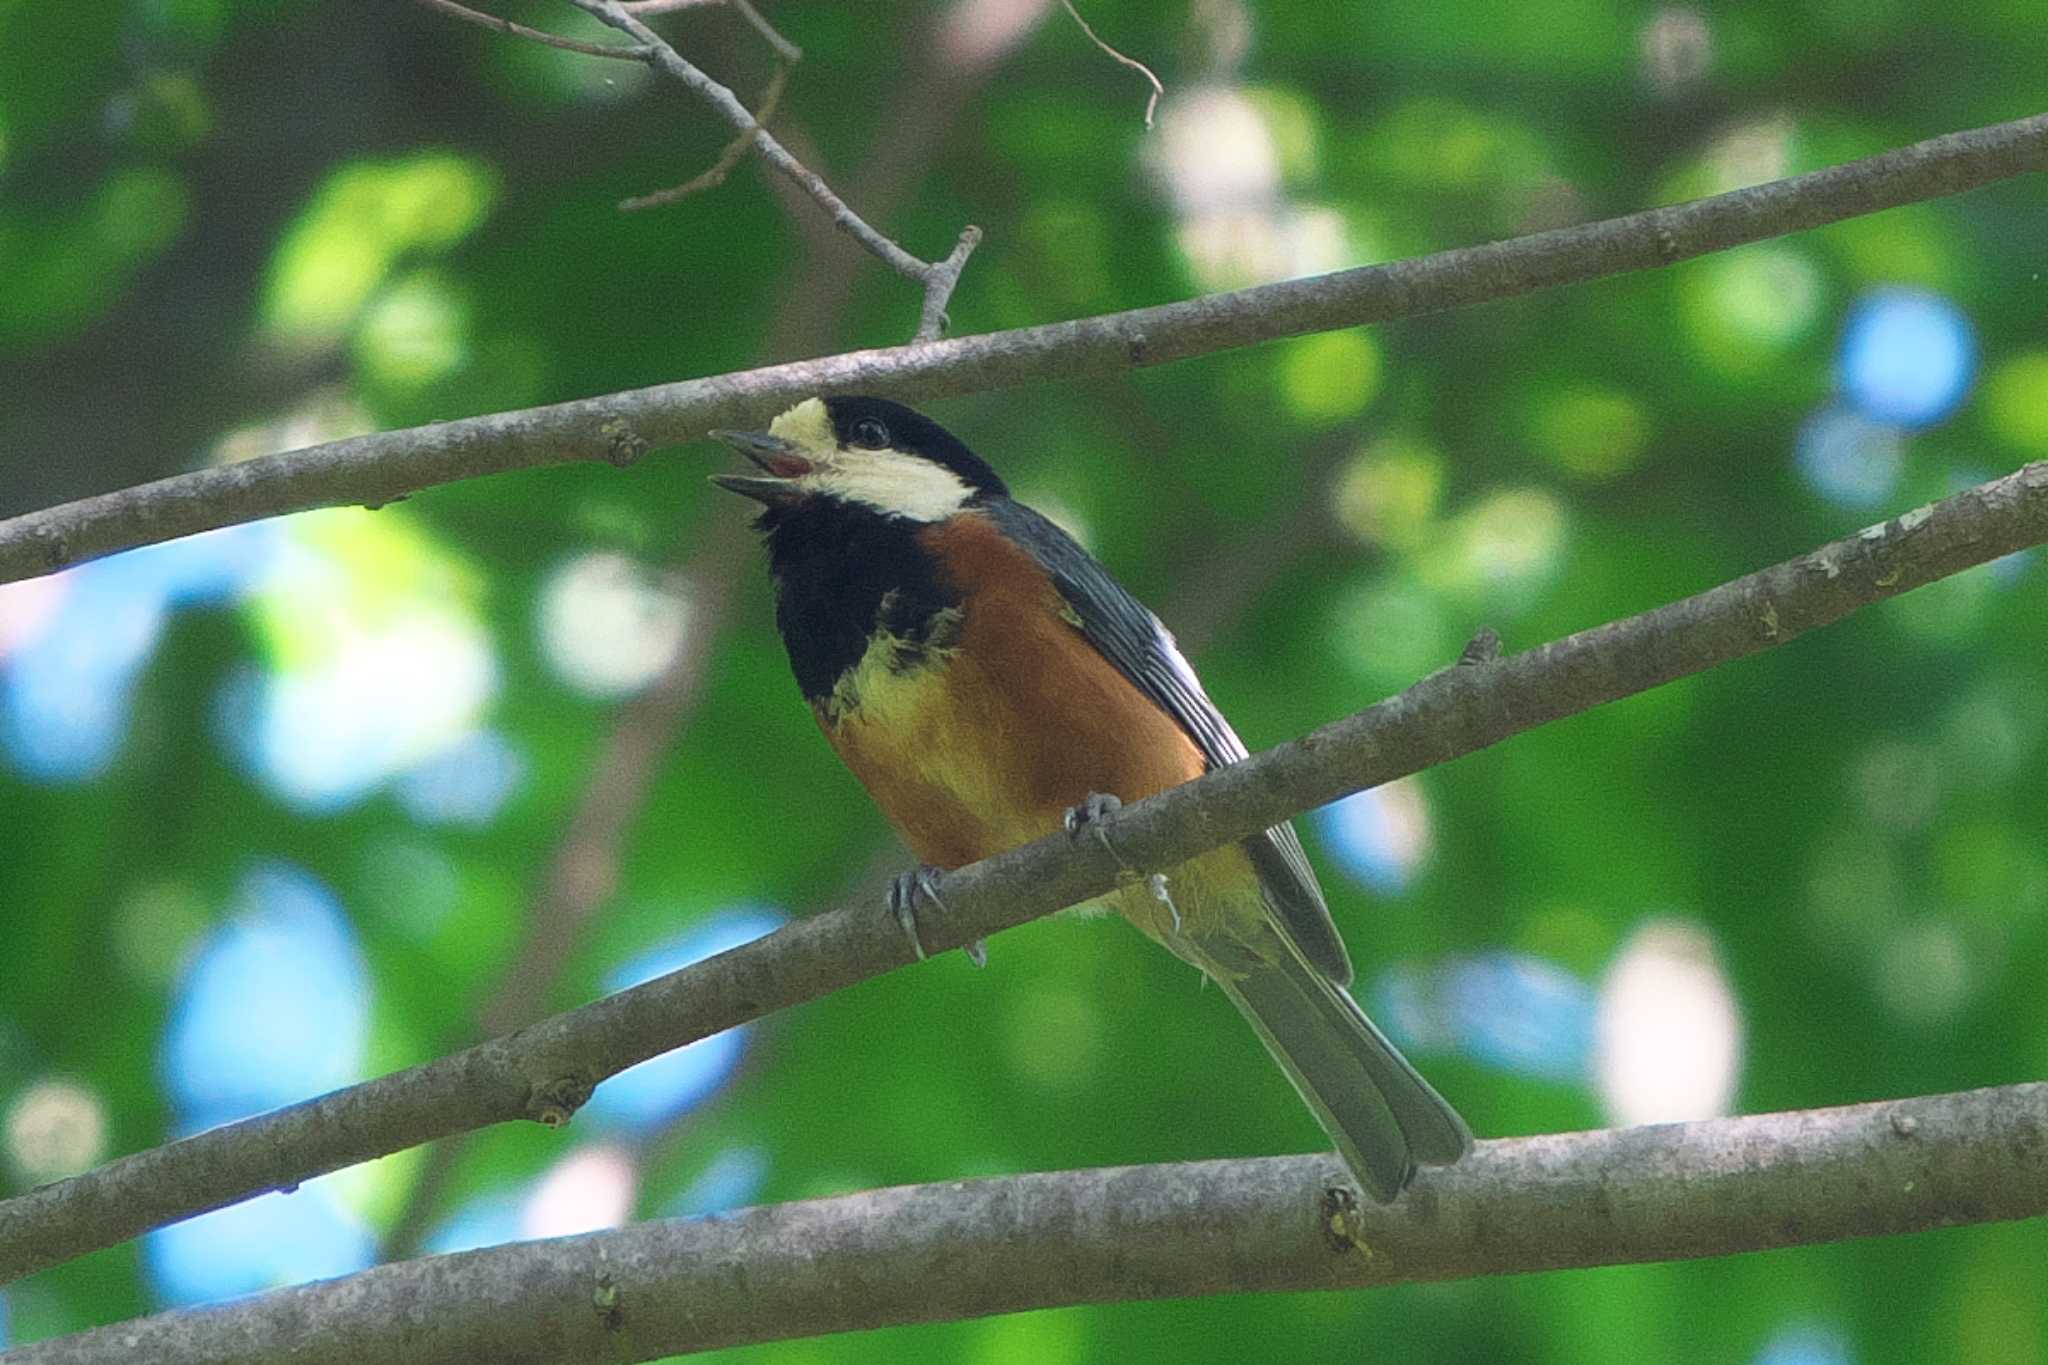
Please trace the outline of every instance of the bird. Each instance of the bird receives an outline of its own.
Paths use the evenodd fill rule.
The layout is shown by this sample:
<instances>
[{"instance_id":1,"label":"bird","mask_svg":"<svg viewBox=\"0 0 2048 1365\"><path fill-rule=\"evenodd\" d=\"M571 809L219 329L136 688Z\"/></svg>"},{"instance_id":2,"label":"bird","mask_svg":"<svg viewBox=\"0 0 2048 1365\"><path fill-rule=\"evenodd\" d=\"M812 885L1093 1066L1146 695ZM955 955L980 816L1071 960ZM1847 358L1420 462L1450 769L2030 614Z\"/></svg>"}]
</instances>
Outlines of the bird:
<instances>
[{"instance_id":1,"label":"bird","mask_svg":"<svg viewBox=\"0 0 2048 1365\"><path fill-rule=\"evenodd\" d=\"M872 396L823 396L798 401L763 430L712 433L751 462L751 473L712 475L713 483L754 501L775 597L775 618L798 687L824 735L919 861L892 885L888 899L916 945L915 906L921 894L937 901L943 873L1058 831L1105 833L1119 808L1248 756L1162 623L1064 530L1012 496L998 472L949 431L907 405ZM1423 1165L1450 1165L1472 1148L1470 1128L1350 997L1351 962L1296 832L1286 823L1119 888L1103 900L1148 936L1213 980L1246 1019L1323 1127L1351 1173L1376 1202L1392 1201Z\"/></svg>"}]
</instances>

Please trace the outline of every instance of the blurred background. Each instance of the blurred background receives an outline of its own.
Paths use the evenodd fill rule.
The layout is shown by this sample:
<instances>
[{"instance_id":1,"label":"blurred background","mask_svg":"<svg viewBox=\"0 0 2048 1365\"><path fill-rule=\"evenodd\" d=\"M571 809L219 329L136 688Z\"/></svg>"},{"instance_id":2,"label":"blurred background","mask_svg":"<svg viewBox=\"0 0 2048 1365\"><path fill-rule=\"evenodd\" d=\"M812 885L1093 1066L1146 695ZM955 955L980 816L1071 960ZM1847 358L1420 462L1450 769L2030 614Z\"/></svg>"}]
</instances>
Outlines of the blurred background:
<instances>
[{"instance_id":1,"label":"blurred background","mask_svg":"<svg viewBox=\"0 0 2048 1365\"><path fill-rule=\"evenodd\" d=\"M744 507L704 483L729 458L708 444L612 467L545 469L214 533L0 589L0 1194L450 1050L860 896L908 859L819 738L787 674ZM1516 649L1700 590L2048 453L2048 186L2036 178L1648 273L1366 331L1332 333L1091 383L982 395L931 407L1164 615L1254 749L1351 711L1443 665L1484 625ZM93 6L0 5L0 515L314 441L906 339L918 298L748 162L723 187L641 214L614 205L704 170L729 135L703 106L641 69L510 40L415 8L290 0L110 0ZM1828 632L1313 813L1301 822L1374 1011L1485 1136L1816 1106L2012 1082L2048 1074L2047 567L2024 553L1858 615ZM1148 133L1144 87L1044 0L762 5L803 52L775 126L866 215L929 258L970 221L988 230L950 309L958 333L1041 323L1488 240L1738 187L2048 107L2048 36L2035 0L1893 1L1372 5L1087 2L1096 30L1157 69L1168 90ZM1316 1126L1218 994L1117 922L1048 921L999 937L980 973L957 953L657 1060L605 1086L566 1132L508 1126L314 1181L37 1275L0 1296L0 1339L21 1340L435 1251L906 1181L1317 1148ZM1731 1259L1393 1290L1060 1311L730 1352L736 1362L1239 1360L1734 1362L1758 1365L2036 1361L2048 1352L2048 1230L2022 1224ZM775 63L737 14L708 5L653 22L752 103ZM604 42L567 4L518 1L497 12Z\"/></svg>"}]
</instances>

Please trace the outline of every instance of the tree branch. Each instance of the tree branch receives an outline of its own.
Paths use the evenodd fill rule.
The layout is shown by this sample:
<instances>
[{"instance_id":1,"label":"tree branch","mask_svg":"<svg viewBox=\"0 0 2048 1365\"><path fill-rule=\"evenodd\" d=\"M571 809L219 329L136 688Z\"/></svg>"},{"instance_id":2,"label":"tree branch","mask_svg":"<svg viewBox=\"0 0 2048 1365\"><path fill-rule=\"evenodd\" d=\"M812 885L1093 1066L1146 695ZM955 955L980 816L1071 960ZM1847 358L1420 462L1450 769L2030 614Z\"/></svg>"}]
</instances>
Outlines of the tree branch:
<instances>
[{"instance_id":1,"label":"tree branch","mask_svg":"<svg viewBox=\"0 0 2048 1365\"><path fill-rule=\"evenodd\" d=\"M1154 117L1159 100L1164 94L1164 87L1155 73L1144 63L1128 56L1101 38L1075 7L1071 0L1062 0L1065 9L1089 40L1102 52L1121 65L1140 74L1151 88L1144 113L1144 124L1149 131L1154 125Z\"/></svg>"},{"instance_id":2,"label":"tree branch","mask_svg":"<svg viewBox=\"0 0 2048 1365\"><path fill-rule=\"evenodd\" d=\"M697 440L712 428L758 425L781 408L818 393L865 391L911 401L1061 379L1096 377L1304 333L1374 323L1524 295L1541 289L1671 264L1699 255L2048 169L2048 114L1933 139L1834 168L1643 213L1414 259L1085 319L891 349L863 351L345 440L172 477L0 522L0 583L47 573L91 557L269 516L331 505L380 505L437 484L520 468L578 460L629 463L651 447Z\"/></svg>"},{"instance_id":3,"label":"tree branch","mask_svg":"<svg viewBox=\"0 0 2048 1365\"><path fill-rule=\"evenodd\" d=\"M302 1365L402 1359L414 1365L479 1361L606 1365L759 1342L1061 1306L1263 1291L1338 1289L1724 1255L2048 1214L2048 1084L2035 1083L1900 1101L1484 1143L1456 1166L1424 1170L1404 1199L1386 1207L1357 1202L1335 1157L1303 1156L1060 1172L896 1188L748 1210L715 1218L642 1222L616 1230L405 1262L199 1311L169 1313L21 1348L19 1365L101 1365L145 1359L156 1365L262 1365L287 1358Z\"/></svg>"},{"instance_id":4,"label":"tree branch","mask_svg":"<svg viewBox=\"0 0 2048 1365\"><path fill-rule=\"evenodd\" d=\"M979 231L971 227L964 232L954 255L937 262L923 261L868 224L817 175L795 157L751 115L732 91L703 72L616 0L568 0L572 4L642 43L652 66L690 89L750 140L749 146L777 171L804 190L840 228L898 274L923 286L924 298L916 340L929 340L925 330L935 312L941 316ZM732 0L766 36L774 31L741 0ZM801 54L783 41L777 53L787 63Z\"/></svg>"},{"instance_id":5,"label":"tree branch","mask_svg":"<svg viewBox=\"0 0 2048 1365\"><path fill-rule=\"evenodd\" d=\"M421 6L461 21L516 37L584 55L646 64L650 55L644 46L595 44L532 28L498 16L476 10L452 0L414 0Z\"/></svg>"},{"instance_id":6,"label":"tree branch","mask_svg":"<svg viewBox=\"0 0 2048 1365\"><path fill-rule=\"evenodd\" d=\"M665 189L627 198L619 202L618 207L624 213L664 206L703 191L721 186L750 149L760 129L772 119L779 106L791 68L787 62L778 62L776 69L764 91L754 115L758 127L739 133L725 146L710 167L688 181Z\"/></svg>"},{"instance_id":7,"label":"tree branch","mask_svg":"<svg viewBox=\"0 0 2048 1365\"><path fill-rule=\"evenodd\" d=\"M1161 870L1343 796L1463 756L1535 727L1789 641L1860 607L2048 539L2048 462L2041 462L1696 596L1495 661L1448 668L1350 717L1125 809L1097 840L1050 836L945 876L945 905L920 910L920 935L928 952L942 952L1109 891L1129 869ZM908 964L913 954L891 915L878 904L856 904L799 921L752 943L465 1051L341 1091L139 1153L0 1203L0 1283L178 1219L460 1131L523 1117L562 1124L602 1079L661 1052Z\"/></svg>"}]
</instances>

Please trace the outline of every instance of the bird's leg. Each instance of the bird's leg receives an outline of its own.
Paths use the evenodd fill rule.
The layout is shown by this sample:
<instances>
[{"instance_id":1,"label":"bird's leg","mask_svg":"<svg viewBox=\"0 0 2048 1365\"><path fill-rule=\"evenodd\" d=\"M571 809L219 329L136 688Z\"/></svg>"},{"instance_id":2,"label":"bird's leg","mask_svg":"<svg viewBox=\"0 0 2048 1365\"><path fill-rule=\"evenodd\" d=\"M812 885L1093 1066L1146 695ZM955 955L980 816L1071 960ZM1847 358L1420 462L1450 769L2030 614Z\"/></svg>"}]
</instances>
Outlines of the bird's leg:
<instances>
[{"instance_id":1,"label":"bird's leg","mask_svg":"<svg viewBox=\"0 0 2048 1365\"><path fill-rule=\"evenodd\" d=\"M1080 803L1068 809L1063 816L1063 826L1069 834L1077 834L1084 826L1097 825L1106 818L1119 812L1122 806L1121 799L1113 794L1090 792Z\"/></svg>"},{"instance_id":2,"label":"bird's leg","mask_svg":"<svg viewBox=\"0 0 2048 1365\"><path fill-rule=\"evenodd\" d=\"M1162 873L1152 875L1148 882L1149 893L1167 908L1170 918L1173 935L1179 935L1182 927L1181 915L1171 895L1166 875Z\"/></svg>"},{"instance_id":3,"label":"bird's leg","mask_svg":"<svg viewBox=\"0 0 2048 1365\"><path fill-rule=\"evenodd\" d=\"M1107 826L1110 818L1120 812L1123 802L1113 794L1091 792L1078 804L1065 811L1062 824L1070 836L1079 838L1085 830L1092 829L1104 848L1115 858L1125 878L1136 878L1137 872L1110 841Z\"/></svg>"},{"instance_id":4,"label":"bird's leg","mask_svg":"<svg viewBox=\"0 0 2048 1365\"><path fill-rule=\"evenodd\" d=\"M921 864L894 877L888 891L887 904L908 938L919 962L928 958L918 933L915 906L920 894L942 910L946 908L938 892L938 882L943 870L931 864ZM963 951L977 968L985 966L987 959L985 940L977 939L964 947Z\"/></svg>"}]
</instances>

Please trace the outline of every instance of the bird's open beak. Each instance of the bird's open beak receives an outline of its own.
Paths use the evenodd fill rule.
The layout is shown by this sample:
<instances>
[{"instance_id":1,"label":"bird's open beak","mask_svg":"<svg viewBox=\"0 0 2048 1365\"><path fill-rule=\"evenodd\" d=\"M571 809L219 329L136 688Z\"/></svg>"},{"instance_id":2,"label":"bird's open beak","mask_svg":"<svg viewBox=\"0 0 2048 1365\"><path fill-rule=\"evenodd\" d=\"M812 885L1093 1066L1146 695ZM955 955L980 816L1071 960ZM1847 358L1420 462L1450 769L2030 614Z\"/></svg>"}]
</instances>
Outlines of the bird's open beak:
<instances>
[{"instance_id":1,"label":"bird's open beak","mask_svg":"<svg viewBox=\"0 0 2048 1365\"><path fill-rule=\"evenodd\" d=\"M801 455L790 441L765 432L715 430L708 433L748 458L770 477L722 474L711 476L711 481L723 488L764 503L787 502L794 494L793 482L813 470L813 463Z\"/></svg>"}]
</instances>

